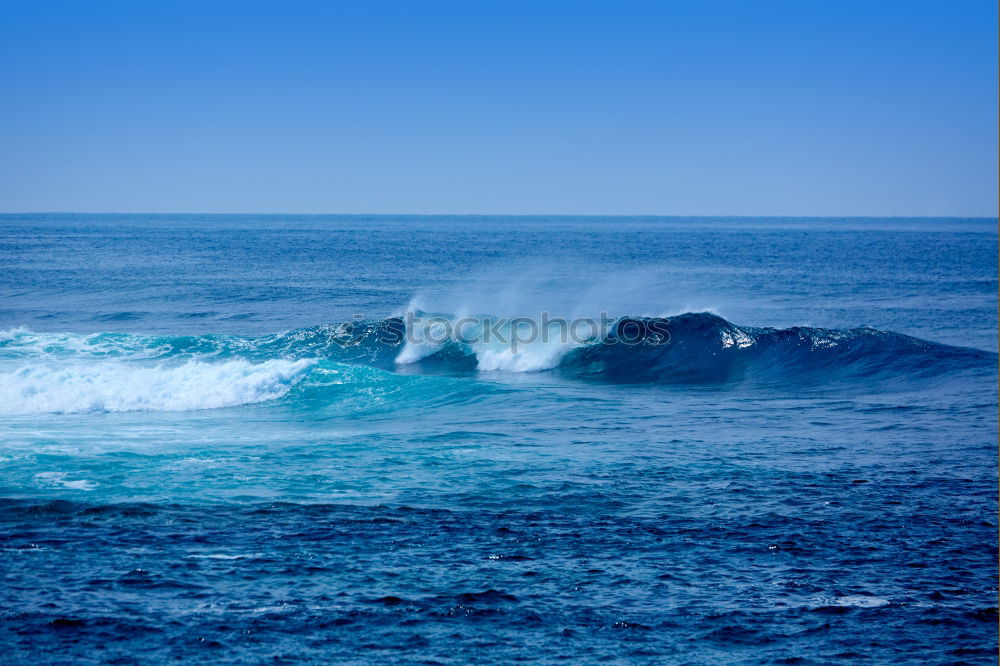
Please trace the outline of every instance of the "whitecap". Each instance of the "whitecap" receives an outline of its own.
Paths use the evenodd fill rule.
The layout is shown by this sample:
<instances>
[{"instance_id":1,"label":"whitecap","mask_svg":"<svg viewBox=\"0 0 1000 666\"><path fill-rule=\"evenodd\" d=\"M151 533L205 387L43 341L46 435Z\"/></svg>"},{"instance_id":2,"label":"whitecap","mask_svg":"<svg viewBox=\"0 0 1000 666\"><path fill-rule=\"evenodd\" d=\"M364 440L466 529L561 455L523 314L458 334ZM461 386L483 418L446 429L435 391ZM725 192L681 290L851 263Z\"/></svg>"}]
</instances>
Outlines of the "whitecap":
<instances>
[{"instance_id":1,"label":"whitecap","mask_svg":"<svg viewBox=\"0 0 1000 666\"><path fill-rule=\"evenodd\" d=\"M31 365L0 373L0 414L160 411L184 411L236 406L273 400L284 396L316 361L312 360L271 360L255 364L242 359L218 363L191 361L175 366L141 366L125 362L111 361L80 365Z\"/></svg>"},{"instance_id":2,"label":"whitecap","mask_svg":"<svg viewBox=\"0 0 1000 666\"><path fill-rule=\"evenodd\" d=\"M98 483L84 479L78 479L70 480L66 478L69 473L51 471L38 473L34 477L38 485L48 487L56 487L77 490L84 490L88 491L96 488Z\"/></svg>"}]
</instances>

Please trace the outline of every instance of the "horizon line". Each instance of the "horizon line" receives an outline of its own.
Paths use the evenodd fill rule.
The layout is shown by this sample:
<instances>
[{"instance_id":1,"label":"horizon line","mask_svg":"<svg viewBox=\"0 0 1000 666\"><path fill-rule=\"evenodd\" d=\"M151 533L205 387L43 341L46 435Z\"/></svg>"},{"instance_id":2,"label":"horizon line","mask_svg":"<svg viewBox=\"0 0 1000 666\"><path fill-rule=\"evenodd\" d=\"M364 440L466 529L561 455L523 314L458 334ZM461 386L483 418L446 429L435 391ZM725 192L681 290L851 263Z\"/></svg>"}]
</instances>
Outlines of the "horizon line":
<instances>
[{"instance_id":1,"label":"horizon line","mask_svg":"<svg viewBox=\"0 0 1000 666\"><path fill-rule=\"evenodd\" d=\"M176 211L45 211L0 211L1 216L32 215L121 215L178 216L288 216L315 217L331 216L352 217L502 217L586 217L595 218L618 217L641 218L702 218L773 219L942 219L1000 220L1000 213L989 215L930 214L926 215L898 214L879 215L865 214L723 214L707 213L689 214L667 213L417 213L391 212L218 212Z\"/></svg>"}]
</instances>

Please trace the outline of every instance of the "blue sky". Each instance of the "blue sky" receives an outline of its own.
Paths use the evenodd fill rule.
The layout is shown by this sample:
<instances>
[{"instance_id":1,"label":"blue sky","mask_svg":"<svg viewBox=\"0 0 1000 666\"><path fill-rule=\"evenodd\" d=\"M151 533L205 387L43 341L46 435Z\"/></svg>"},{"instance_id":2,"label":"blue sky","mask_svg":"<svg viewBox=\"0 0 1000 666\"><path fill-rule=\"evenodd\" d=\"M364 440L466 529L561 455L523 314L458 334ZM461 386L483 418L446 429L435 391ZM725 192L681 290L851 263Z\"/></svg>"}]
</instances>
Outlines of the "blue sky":
<instances>
[{"instance_id":1,"label":"blue sky","mask_svg":"<svg viewBox=\"0 0 1000 666\"><path fill-rule=\"evenodd\" d=\"M0 211L819 215L997 215L997 6L992 0L904 1L837 0L659 1L315 1L0 0Z\"/></svg>"}]
</instances>

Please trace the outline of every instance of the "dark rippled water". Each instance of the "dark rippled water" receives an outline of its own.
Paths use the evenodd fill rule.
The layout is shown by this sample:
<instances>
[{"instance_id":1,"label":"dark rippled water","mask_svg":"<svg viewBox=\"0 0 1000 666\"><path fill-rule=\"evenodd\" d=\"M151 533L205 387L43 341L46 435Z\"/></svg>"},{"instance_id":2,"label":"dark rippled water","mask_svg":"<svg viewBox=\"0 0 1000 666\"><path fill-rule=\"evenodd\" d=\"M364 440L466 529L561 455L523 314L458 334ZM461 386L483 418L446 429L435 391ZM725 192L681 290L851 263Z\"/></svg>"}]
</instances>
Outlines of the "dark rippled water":
<instances>
[{"instance_id":1,"label":"dark rippled water","mask_svg":"<svg viewBox=\"0 0 1000 666\"><path fill-rule=\"evenodd\" d=\"M0 660L12 663L158 663L175 659L221 663L329 663L514 661L732 663L997 663L997 234L995 220L574 218L0 215ZM387 339L406 315L538 317L542 314L662 323L664 336L630 345L610 344L615 331L584 342L509 345L452 339L433 345Z\"/></svg>"}]
</instances>

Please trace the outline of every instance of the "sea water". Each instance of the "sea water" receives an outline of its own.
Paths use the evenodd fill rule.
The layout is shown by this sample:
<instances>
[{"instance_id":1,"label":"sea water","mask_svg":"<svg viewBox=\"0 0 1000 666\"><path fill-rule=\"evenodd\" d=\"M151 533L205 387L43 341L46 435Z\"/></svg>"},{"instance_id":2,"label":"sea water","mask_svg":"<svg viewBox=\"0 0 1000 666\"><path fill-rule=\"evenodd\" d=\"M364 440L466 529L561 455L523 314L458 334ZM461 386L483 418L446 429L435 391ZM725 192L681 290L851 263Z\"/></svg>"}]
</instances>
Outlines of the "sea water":
<instances>
[{"instance_id":1,"label":"sea water","mask_svg":"<svg viewBox=\"0 0 1000 666\"><path fill-rule=\"evenodd\" d=\"M997 229L995 219L892 219L100 215L0 215L0 660L7 662L454 663L474 661L752 663L906 662L995 664L997 643ZM542 318L663 322L662 338L613 345L614 330L583 339L527 340L521 346L452 336L431 343L395 335L432 316L444 323Z\"/></svg>"}]
</instances>

